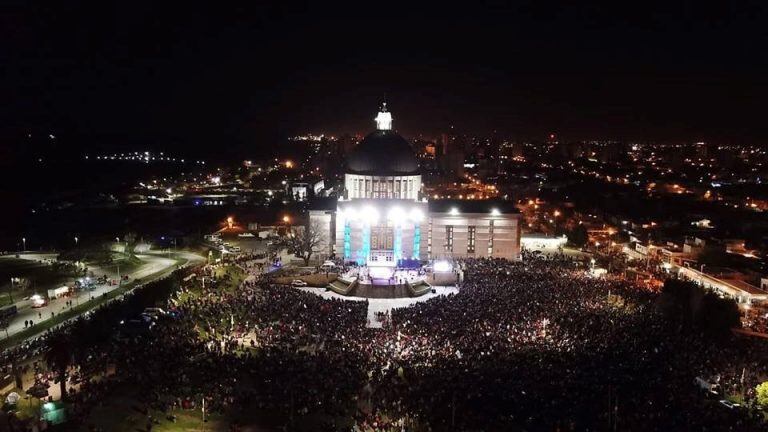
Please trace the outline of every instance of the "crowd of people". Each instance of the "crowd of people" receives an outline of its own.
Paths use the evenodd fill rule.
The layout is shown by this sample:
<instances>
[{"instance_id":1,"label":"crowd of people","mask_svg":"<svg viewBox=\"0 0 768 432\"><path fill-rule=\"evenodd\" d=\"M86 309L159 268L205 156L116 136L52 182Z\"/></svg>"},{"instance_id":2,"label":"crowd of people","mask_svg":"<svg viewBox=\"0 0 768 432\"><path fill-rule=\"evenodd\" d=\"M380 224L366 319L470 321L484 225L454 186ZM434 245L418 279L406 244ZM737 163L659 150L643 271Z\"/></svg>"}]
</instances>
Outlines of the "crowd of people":
<instances>
[{"instance_id":1,"label":"crowd of people","mask_svg":"<svg viewBox=\"0 0 768 432\"><path fill-rule=\"evenodd\" d=\"M768 334L768 306L763 306L761 307L753 307L747 310L743 319L742 318L743 327L748 330L759 333Z\"/></svg>"},{"instance_id":2,"label":"crowd of people","mask_svg":"<svg viewBox=\"0 0 768 432\"><path fill-rule=\"evenodd\" d=\"M657 310L658 293L616 277L593 278L578 263L562 256L526 256L519 263L498 259L469 259L458 262L464 276L459 293L435 298L386 313L383 329L367 327L368 302L326 299L309 292L275 284L247 259L237 263L250 277L234 277L224 264L200 268L196 278L188 278L166 304L172 314L158 318L150 330L94 345L76 366L83 373L109 363L115 367L112 384L89 382L73 395L79 420L87 424L89 408L104 402L109 386L139 389L146 407L168 413L205 401L208 410L227 414L232 424L273 421L289 429L377 431L428 430L765 430L759 413L754 410L754 386L768 379L768 344L741 339L716 344L701 335L683 331ZM724 393L741 394L750 409L727 409L695 386L695 377L717 378Z\"/></svg>"}]
</instances>

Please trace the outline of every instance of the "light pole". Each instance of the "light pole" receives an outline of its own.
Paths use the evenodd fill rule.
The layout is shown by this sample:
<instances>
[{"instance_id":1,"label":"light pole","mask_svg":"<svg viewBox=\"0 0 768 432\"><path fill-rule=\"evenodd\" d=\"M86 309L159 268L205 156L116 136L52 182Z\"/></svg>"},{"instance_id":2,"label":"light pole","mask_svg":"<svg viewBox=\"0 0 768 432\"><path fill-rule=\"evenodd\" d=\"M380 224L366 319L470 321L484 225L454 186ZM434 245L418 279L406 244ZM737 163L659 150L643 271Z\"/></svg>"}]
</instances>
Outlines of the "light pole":
<instances>
[{"instance_id":1,"label":"light pole","mask_svg":"<svg viewBox=\"0 0 768 432\"><path fill-rule=\"evenodd\" d=\"M77 236L76 237L75 235L74 240L77 247L79 239Z\"/></svg>"},{"instance_id":2,"label":"light pole","mask_svg":"<svg viewBox=\"0 0 768 432\"><path fill-rule=\"evenodd\" d=\"M23 251L26 251L26 238L24 237L22 238L23 246Z\"/></svg>"}]
</instances>

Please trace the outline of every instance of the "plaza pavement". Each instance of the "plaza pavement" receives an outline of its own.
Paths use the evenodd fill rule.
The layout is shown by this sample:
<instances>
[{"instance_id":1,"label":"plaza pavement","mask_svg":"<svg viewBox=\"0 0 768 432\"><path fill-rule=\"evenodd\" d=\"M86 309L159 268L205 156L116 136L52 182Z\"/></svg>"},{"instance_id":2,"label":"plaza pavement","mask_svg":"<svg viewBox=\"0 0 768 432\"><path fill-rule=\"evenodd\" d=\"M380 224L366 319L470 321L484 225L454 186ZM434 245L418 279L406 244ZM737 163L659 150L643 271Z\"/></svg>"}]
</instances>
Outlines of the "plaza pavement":
<instances>
[{"instance_id":1,"label":"plaza pavement","mask_svg":"<svg viewBox=\"0 0 768 432\"><path fill-rule=\"evenodd\" d=\"M419 297L411 298L412 297L385 299L368 299L360 297L347 296L343 296L324 288L318 288L304 287L298 289L315 294L327 299L338 299L354 301L361 301L368 300L368 327L375 328L381 328L382 324L375 315L380 312L388 312L393 309L407 307L419 302L425 301L436 297L458 293L459 289L452 286L434 286L435 293L430 292Z\"/></svg>"}]
</instances>

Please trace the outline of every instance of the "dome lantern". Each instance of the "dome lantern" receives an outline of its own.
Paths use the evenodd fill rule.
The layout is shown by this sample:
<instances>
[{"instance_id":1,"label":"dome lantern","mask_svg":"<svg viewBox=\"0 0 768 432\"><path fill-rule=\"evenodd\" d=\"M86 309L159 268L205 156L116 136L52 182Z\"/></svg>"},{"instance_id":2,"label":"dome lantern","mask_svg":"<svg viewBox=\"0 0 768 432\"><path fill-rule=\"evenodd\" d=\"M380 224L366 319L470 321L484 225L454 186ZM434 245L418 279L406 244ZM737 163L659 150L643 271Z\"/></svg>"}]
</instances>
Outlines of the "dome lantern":
<instances>
[{"instance_id":1,"label":"dome lantern","mask_svg":"<svg viewBox=\"0 0 768 432\"><path fill-rule=\"evenodd\" d=\"M392 118L391 113L388 112L386 106L386 102L382 102L382 107L377 116L375 120L377 126L377 130L392 130Z\"/></svg>"}]
</instances>

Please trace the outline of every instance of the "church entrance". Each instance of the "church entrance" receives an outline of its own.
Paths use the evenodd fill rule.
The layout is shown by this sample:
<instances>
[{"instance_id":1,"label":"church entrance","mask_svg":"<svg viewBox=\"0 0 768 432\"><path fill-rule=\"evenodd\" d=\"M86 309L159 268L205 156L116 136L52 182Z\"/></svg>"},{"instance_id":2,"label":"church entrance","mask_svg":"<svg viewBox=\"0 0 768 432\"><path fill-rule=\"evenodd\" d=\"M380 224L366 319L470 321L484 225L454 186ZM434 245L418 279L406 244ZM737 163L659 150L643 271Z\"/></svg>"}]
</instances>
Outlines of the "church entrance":
<instances>
[{"instance_id":1,"label":"church entrance","mask_svg":"<svg viewBox=\"0 0 768 432\"><path fill-rule=\"evenodd\" d=\"M386 224L371 227L371 249L368 261L368 266L395 266L394 251L394 228Z\"/></svg>"}]
</instances>

